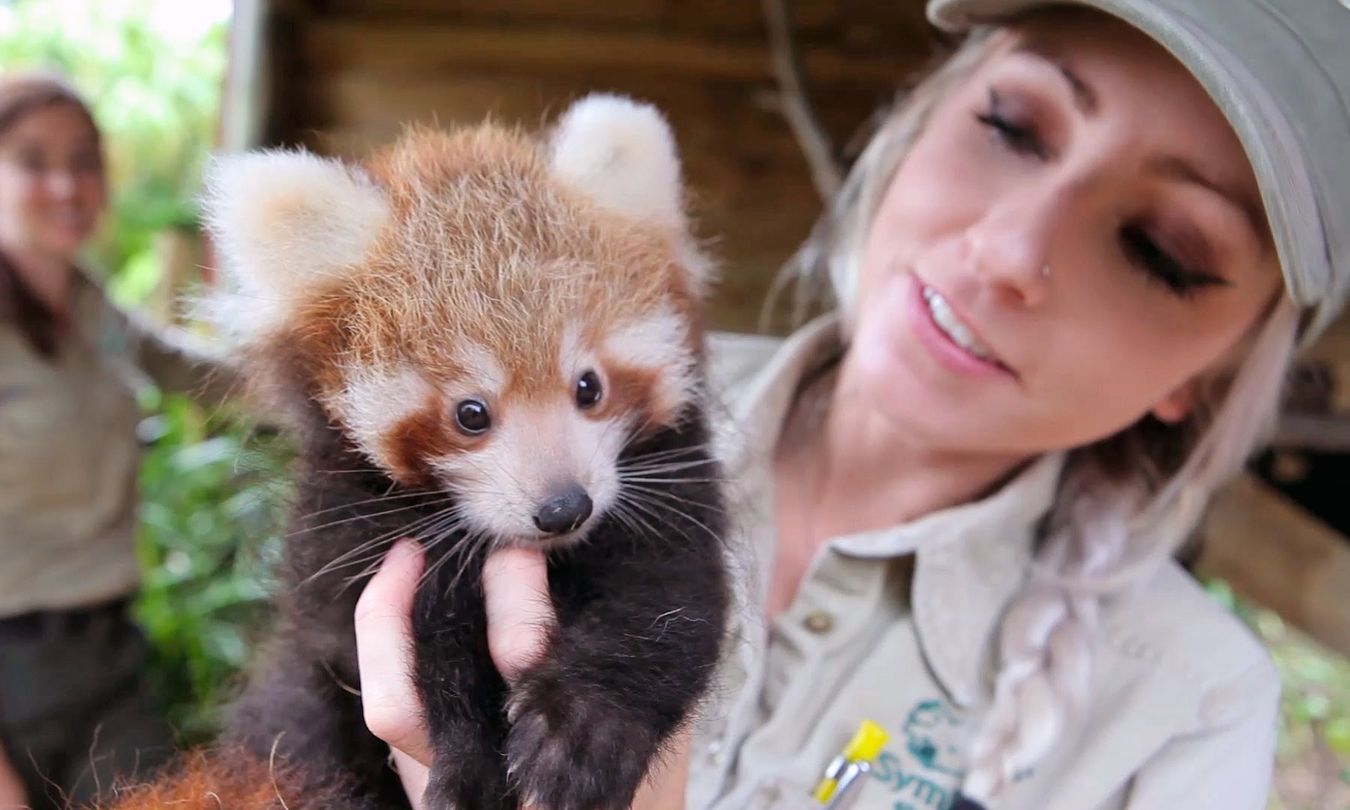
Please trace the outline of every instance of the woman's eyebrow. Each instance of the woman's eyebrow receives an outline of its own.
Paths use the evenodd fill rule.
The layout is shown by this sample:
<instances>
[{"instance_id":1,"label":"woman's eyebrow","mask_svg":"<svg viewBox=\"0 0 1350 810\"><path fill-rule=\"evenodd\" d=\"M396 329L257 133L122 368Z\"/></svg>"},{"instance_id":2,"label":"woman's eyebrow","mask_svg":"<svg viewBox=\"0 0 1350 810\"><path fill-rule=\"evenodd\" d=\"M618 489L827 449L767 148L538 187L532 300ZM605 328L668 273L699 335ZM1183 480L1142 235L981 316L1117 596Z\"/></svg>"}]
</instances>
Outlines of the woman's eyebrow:
<instances>
[{"instance_id":1,"label":"woman's eyebrow","mask_svg":"<svg viewBox=\"0 0 1350 810\"><path fill-rule=\"evenodd\" d=\"M1053 67L1069 86L1076 108L1085 116L1094 116L1098 109L1098 97L1096 91L1063 61L1036 48L1029 44L1023 44L1014 50L1014 53L1025 54L1044 62Z\"/></svg>"},{"instance_id":2,"label":"woman's eyebrow","mask_svg":"<svg viewBox=\"0 0 1350 810\"><path fill-rule=\"evenodd\" d=\"M1205 172L1193 162L1184 157L1176 155L1163 155L1150 158L1146 164L1146 170L1150 173L1204 188L1221 197L1241 211L1255 238L1260 242L1267 242L1268 229L1260 209L1249 194L1240 186L1223 180Z\"/></svg>"},{"instance_id":3,"label":"woman's eyebrow","mask_svg":"<svg viewBox=\"0 0 1350 810\"><path fill-rule=\"evenodd\" d=\"M1240 210L1255 238L1262 243L1269 242L1269 233L1262 210L1249 193L1238 184L1226 182L1202 170L1192 161L1180 156L1169 155L1157 157L1149 161L1147 168L1151 173L1202 187L1216 194ZM1025 43L1012 50L1016 54L1029 56L1053 69L1068 84L1076 108L1085 116L1095 115L1099 108L1099 98L1094 88L1085 81L1064 61L1031 43Z\"/></svg>"}]
</instances>

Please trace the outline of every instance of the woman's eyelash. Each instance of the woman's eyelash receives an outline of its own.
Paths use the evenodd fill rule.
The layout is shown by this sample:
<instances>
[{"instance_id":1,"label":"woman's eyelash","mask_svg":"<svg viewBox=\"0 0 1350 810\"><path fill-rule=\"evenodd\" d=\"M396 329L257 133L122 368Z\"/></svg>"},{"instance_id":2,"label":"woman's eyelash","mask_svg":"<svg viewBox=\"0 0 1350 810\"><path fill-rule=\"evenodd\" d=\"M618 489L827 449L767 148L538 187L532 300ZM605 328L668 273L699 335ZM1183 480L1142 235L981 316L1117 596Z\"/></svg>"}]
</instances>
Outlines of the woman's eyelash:
<instances>
[{"instance_id":1,"label":"woman's eyelash","mask_svg":"<svg viewBox=\"0 0 1350 810\"><path fill-rule=\"evenodd\" d=\"M1173 294L1185 299L1204 287L1226 285L1230 282L1220 277L1206 272L1189 269L1158 244L1139 224L1126 224L1120 232L1121 245L1128 259L1142 269L1150 280L1165 285Z\"/></svg>"},{"instance_id":2,"label":"woman's eyelash","mask_svg":"<svg viewBox=\"0 0 1350 810\"><path fill-rule=\"evenodd\" d=\"M1229 285L1227 280L1214 274L1189 268L1156 241L1141 223L1127 223L1120 232L1121 248L1130 262L1142 270L1151 282L1162 284L1173 294L1181 298L1188 298L1204 287ZM1006 114L1001 96L992 86L989 90L989 109L975 116L978 122L991 130L1010 149L1017 154L1030 155L1042 160L1049 158L1049 151L1033 124L1023 122Z\"/></svg>"},{"instance_id":3,"label":"woman's eyelash","mask_svg":"<svg viewBox=\"0 0 1350 810\"><path fill-rule=\"evenodd\" d=\"M1002 110L1001 98L995 89L991 87L989 91L989 108L987 112L976 114L976 120L993 131L1015 152L1022 154L1030 154L1042 159L1048 158L1048 152L1034 126L1018 122L1007 116Z\"/></svg>"}]
</instances>

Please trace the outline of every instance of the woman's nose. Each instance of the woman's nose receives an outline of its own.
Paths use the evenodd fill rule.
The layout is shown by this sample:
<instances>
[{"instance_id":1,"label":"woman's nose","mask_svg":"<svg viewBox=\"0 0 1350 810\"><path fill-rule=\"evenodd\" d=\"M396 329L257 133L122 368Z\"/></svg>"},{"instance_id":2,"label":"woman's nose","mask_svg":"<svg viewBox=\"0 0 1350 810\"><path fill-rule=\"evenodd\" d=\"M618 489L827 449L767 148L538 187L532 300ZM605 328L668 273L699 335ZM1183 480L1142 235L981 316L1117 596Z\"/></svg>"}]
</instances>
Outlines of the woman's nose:
<instances>
[{"instance_id":1,"label":"woman's nose","mask_svg":"<svg viewBox=\"0 0 1350 810\"><path fill-rule=\"evenodd\" d=\"M989 209L967 232L968 245L975 270L984 279L1014 301L1024 306L1036 306L1044 300L1051 286L1054 272L1051 247L1064 223L1061 209L1053 199L1025 196L1007 201Z\"/></svg>"},{"instance_id":2,"label":"woman's nose","mask_svg":"<svg viewBox=\"0 0 1350 810\"><path fill-rule=\"evenodd\" d=\"M48 172L45 179L48 193L51 197L64 200L75 196L79 180L77 173L73 170L63 169L57 169Z\"/></svg>"}]
</instances>

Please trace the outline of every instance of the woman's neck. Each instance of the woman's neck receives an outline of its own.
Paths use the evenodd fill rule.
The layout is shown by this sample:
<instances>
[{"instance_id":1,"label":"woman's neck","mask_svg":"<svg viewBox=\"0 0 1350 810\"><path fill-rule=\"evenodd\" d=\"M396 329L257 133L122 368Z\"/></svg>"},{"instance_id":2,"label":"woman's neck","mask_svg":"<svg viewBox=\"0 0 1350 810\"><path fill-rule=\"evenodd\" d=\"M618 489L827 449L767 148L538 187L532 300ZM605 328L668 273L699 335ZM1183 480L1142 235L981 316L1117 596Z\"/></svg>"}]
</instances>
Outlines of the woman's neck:
<instances>
[{"instance_id":1,"label":"woman's neck","mask_svg":"<svg viewBox=\"0 0 1350 810\"><path fill-rule=\"evenodd\" d=\"M73 271L69 260L38 251L7 248L5 252L22 282L43 305L59 319L68 316L73 278Z\"/></svg>"},{"instance_id":2,"label":"woman's neck","mask_svg":"<svg viewBox=\"0 0 1350 810\"><path fill-rule=\"evenodd\" d=\"M883 417L867 407L863 396L855 396L846 362L805 391L788 419L775 462L778 499L779 556L770 595L770 614L786 606L811 560L825 541L833 537L892 526L981 497L996 487L1027 461L1026 457L1004 454L963 452L927 446L891 426Z\"/></svg>"}]
</instances>

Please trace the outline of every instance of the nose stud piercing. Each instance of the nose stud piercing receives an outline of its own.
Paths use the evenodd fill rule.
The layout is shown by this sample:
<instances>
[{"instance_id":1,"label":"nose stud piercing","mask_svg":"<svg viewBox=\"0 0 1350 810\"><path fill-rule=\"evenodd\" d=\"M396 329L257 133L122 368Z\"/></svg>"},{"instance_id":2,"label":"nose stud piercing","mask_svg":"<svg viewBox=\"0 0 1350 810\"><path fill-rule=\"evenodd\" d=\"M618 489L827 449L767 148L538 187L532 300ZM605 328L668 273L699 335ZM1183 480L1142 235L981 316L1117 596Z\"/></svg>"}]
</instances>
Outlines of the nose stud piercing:
<instances>
[{"instance_id":1,"label":"nose stud piercing","mask_svg":"<svg viewBox=\"0 0 1350 810\"><path fill-rule=\"evenodd\" d=\"M1050 276L1051 270L1049 265L1045 263L1040 270L1040 276L1047 278Z\"/></svg>"}]
</instances>

